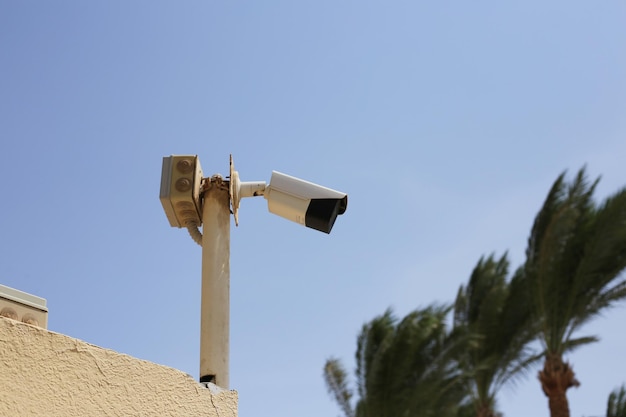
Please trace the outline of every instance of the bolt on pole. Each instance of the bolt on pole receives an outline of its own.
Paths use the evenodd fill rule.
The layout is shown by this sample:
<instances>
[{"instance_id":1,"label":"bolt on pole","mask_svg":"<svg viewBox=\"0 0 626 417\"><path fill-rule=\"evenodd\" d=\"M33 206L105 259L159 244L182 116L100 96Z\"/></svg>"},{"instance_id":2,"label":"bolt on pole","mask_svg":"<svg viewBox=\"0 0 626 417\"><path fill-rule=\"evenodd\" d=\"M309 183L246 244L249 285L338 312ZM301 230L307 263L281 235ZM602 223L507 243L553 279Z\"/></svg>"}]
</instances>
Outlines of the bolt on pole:
<instances>
[{"instance_id":1,"label":"bolt on pole","mask_svg":"<svg viewBox=\"0 0 626 417\"><path fill-rule=\"evenodd\" d=\"M200 383L210 382L228 390L229 382L229 331L230 297L230 215L229 182L224 180L219 175L215 175L211 178L205 179L203 210L202 263L200 366Z\"/></svg>"}]
</instances>

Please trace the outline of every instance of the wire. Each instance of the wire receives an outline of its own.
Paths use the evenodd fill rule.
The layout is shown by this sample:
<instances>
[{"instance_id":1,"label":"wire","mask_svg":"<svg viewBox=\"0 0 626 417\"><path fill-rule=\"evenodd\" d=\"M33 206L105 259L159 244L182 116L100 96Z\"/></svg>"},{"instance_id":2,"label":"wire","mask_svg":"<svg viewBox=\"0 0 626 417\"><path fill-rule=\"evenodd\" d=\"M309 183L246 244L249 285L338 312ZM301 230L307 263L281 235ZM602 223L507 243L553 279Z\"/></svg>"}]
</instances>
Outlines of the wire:
<instances>
[{"instance_id":1,"label":"wire","mask_svg":"<svg viewBox=\"0 0 626 417\"><path fill-rule=\"evenodd\" d=\"M202 246L202 234L199 229L197 223L193 221L188 221L186 224L187 229L191 237L198 245Z\"/></svg>"}]
</instances>

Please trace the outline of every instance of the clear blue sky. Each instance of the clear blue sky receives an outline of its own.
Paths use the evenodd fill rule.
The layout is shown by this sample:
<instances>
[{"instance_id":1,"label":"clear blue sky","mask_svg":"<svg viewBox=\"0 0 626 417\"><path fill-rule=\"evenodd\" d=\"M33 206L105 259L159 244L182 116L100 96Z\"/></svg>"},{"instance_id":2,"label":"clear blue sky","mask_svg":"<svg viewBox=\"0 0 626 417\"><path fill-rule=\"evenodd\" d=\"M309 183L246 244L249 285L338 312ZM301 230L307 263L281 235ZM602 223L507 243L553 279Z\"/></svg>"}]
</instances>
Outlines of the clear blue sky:
<instances>
[{"instance_id":1,"label":"clear blue sky","mask_svg":"<svg viewBox=\"0 0 626 417\"><path fill-rule=\"evenodd\" d=\"M268 0L256 2L212 1L159 2L5 1L0 4L0 141L3 153L0 222L0 283L47 298L51 330L198 376L201 250L182 229L170 228L158 199L162 156L198 153L205 175L226 174L231 152L243 181L268 181L274 169L349 193L349 206L329 236L270 215L263 198L242 200L239 227L231 229L231 387L239 392L241 417L333 417L341 413L325 391L321 374L326 357L340 356L351 370L360 325L392 306L399 316L428 303L451 301L482 254L509 252L514 267L522 262L525 243L535 214L557 174L586 165L591 176L602 176L597 196L602 198L626 184L626 3L616 0L594 1L285 1ZM582 386L570 391L572 416L603 416L608 393L626 380L626 308L620 307L591 323L582 334L598 334L603 341L569 355ZM507 417L547 416L547 405L534 372L500 396L500 407Z\"/></svg>"}]
</instances>

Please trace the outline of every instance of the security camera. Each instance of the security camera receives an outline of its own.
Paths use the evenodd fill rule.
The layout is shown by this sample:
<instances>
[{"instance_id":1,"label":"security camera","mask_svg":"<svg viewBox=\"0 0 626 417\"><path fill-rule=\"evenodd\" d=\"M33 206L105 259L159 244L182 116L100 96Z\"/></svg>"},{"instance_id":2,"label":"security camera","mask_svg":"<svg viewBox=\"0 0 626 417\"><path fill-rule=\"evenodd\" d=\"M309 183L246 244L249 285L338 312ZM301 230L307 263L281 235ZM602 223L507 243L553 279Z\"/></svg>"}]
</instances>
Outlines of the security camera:
<instances>
[{"instance_id":1,"label":"security camera","mask_svg":"<svg viewBox=\"0 0 626 417\"><path fill-rule=\"evenodd\" d=\"M268 202L269 211L289 220L326 233L330 232L338 215L344 214L347 207L347 194L278 172L273 170L269 186L265 190L264 196Z\"/></svg>"},{"instance_id":2,"label":"security camera","mask_svg":"<svg viewBox=\"0 0 626 417\"><path fill-rule=\"evenodd\" d=\"M239 203L242 197L263 196L268 202L268 208L270 212L307 227L327 233L331 231L338 215L343 214L347 208L347 194L282 173L273 170L269 186L262 182L240 182L238 172L234 168L231 156L230 189L232 210L237 223Z\"/></svg>"}]
</instances>

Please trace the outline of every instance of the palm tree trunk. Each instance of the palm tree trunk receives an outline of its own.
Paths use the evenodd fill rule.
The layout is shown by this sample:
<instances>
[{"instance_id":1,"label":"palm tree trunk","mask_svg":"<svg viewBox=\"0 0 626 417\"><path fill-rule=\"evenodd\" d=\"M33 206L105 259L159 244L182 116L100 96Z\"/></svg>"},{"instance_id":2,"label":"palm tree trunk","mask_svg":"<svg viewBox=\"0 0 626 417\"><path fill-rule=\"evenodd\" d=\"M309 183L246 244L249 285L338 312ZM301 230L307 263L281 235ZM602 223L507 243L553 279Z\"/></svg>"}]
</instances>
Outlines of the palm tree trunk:
<instances>
[{"instance_id":1,"label":"palm tree trunk","mask_svg":"<svg viewBox=\"0 0 626 417\"><path fill-rule=\"evenodd\" d=\"M541 383L544 394L548 397L550 413L551 417L570 417L569 405L566 394L567 389L573 386L579 386L580 384L576 379L573 371L569 363L564 362L560 354L547 354L546 357L543 370L539 372L539 379Z\"/></svg>"}]
</instances>

